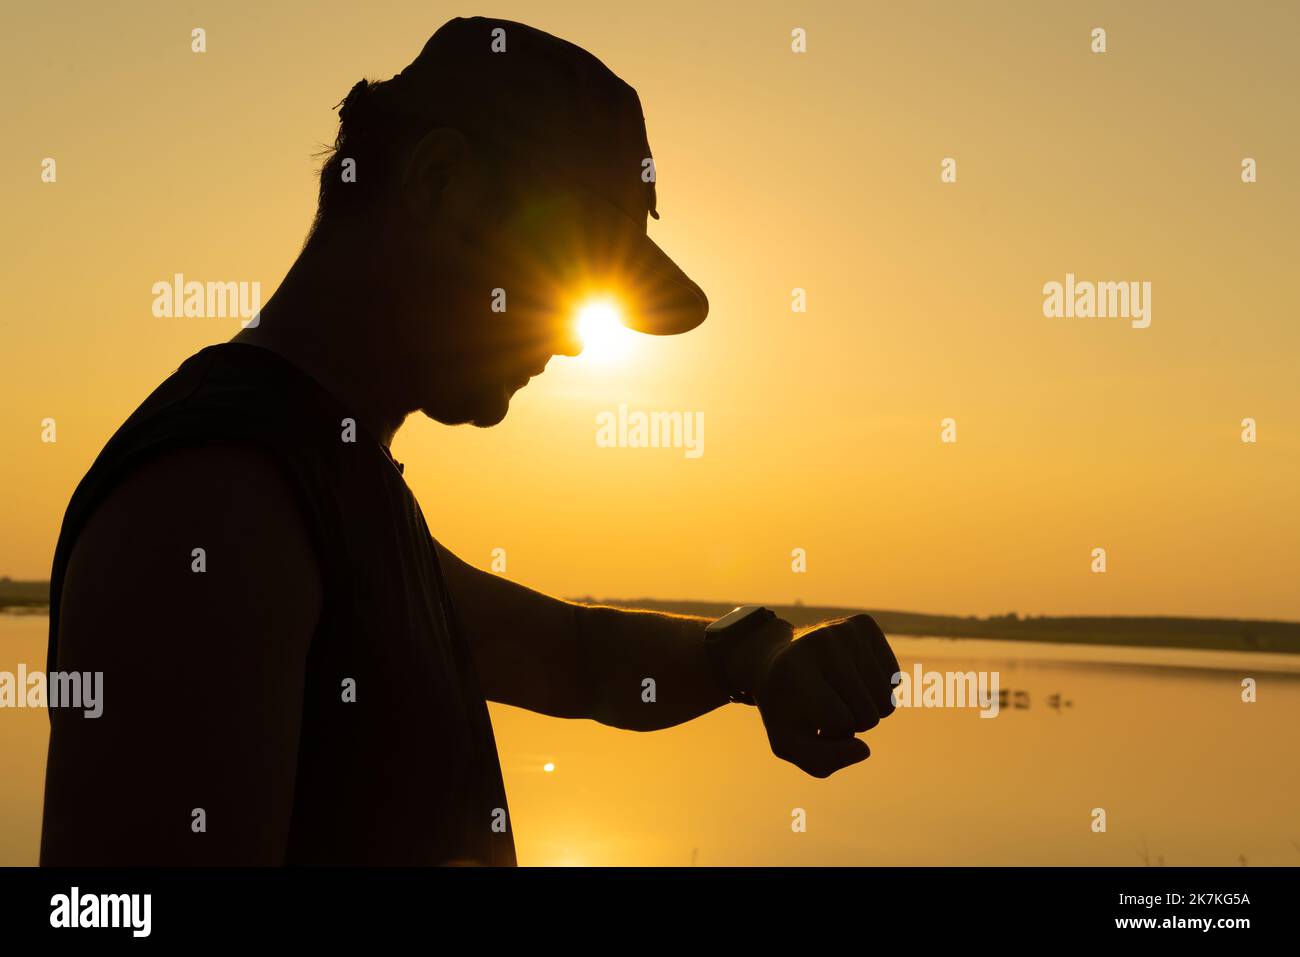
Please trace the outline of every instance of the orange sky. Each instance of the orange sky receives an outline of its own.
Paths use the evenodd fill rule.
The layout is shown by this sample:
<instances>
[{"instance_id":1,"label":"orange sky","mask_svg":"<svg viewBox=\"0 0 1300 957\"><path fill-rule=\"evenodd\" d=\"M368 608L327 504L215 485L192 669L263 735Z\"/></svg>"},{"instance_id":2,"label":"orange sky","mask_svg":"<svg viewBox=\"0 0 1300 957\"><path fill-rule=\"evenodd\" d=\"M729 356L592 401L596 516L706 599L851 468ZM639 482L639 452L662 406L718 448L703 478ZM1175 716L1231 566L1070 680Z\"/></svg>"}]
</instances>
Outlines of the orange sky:
<instances>
[{"instance_id":1,"label":"orange sky","mask_svg":"<svg viewBox=\"0 0 1300 957\"><path fill-rule=\"evenodd\" d=\"M837 603L958 613L1127 613L1299 618L1300 424L1295 224L1300 217L1300 133L1295 122L1300 6L1273 4L829 4L544 3L492 8L588 47L640 91L655 155L661 216L650 232L711 295L709 322L680 339L640 339L621 359L558 359L518 397L504 425L485 431L412 421L394 445L436 537L481 566L503 547L509 576L552 593ZM0 576L45 578L67 496L113 429L186 355L238 331L238 319L155 319L150 287L179 273L201 281L259 281L267 298L299 249L315 204L314 153L334 136L334 105L359 77L386 78L406 64L443 19L475 11L398 2L385 9L331 2L56 4L5 11L0 66L7 90L0 269L6 298L0 340ZM1043 317L1042 285L1065 278L1152 283L1152 323ZM705 413L705 450L599 448L595 417L619 408ZM1089 52L1092 27L1108 29L1108 53ZM208 53L190 53L192 27L207 29ZM808 53L790 52L791 28L808 30ZM1094 547L1108 549L1107 574L1089 572ZM808 312L790 312L791 288L807 289ZM1257 419L1259 442L1240 442L1240 421ZM957 159L958 182L940 183L940 161ZM1245 156L1258 160L1259 182L1240 182ZM42 158L57 159L58 182L41 183ZM791 572L791 548L807 549L807 573ZM957 443L939 442L943 418L957 420ZM58 442L40 441L44 418L56 419Z\"/></svg>"}]
</instances>

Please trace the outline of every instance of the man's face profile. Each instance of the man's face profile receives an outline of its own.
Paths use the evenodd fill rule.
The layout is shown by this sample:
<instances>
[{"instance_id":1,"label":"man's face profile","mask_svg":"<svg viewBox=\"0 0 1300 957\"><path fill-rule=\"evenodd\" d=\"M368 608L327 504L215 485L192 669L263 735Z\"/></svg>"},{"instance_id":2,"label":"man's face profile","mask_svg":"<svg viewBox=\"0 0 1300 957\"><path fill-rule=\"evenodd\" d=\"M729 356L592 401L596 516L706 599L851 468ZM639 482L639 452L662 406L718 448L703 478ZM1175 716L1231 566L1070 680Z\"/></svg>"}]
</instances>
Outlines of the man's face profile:
<instances>
[{"instance_id":1,"label":"man's face profile","mask_svg":"<svg viewBox=\"0 0 1300 957\"><path fill-rule=\"evenodd\" d=\"M421 320L402 334L411 355L395 359L415 363L424 414L447 424L495 425L505 417L511 397L544 369L554 355L575 356L581 352L576 309L584 292L595 283L593 258L583 251L603 231L598 211L548 176L536 174L518 160L456 130L443 128L431 131L410 149L397 215L404 223L398 235L409 240L408 273Z\"/></svg>"}]
</instances>

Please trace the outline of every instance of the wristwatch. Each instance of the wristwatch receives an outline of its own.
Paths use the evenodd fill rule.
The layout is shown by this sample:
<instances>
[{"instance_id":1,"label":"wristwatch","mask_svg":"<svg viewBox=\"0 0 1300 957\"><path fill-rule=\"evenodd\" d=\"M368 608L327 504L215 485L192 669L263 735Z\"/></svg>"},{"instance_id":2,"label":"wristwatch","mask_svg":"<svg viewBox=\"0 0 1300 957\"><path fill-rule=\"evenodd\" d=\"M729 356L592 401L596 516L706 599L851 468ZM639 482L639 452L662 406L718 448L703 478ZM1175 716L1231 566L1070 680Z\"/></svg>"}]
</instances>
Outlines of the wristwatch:
<instances>
[{"instance_id":1,"label":"wristwatch","mask_svg":"<svg viewBox=\"0 0 1300 957\"><path fill-rule=\"evenodd\" d=\"M734 681L729 677L727 665L756 642L770 639L764 626L777 619L777 615L768 608L757 605L740 606L708 625L705 630L705 642L706 654L718 685L728 692L731 702L754 705L753 689L733 687Z\"/></svg>"}]
</instances>

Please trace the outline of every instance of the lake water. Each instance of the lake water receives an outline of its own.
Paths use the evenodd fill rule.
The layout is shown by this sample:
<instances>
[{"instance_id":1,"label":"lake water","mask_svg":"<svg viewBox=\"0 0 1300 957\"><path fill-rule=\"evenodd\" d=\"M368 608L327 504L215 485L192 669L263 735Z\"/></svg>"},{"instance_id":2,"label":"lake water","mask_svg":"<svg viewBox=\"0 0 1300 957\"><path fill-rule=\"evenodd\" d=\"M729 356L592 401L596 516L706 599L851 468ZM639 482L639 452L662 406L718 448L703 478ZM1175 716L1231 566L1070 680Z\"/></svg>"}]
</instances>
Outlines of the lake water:
<instances>
[{"instance_id":1,"label":"lake water","mask_svg":"<svg viewBox=\"0 0 1300 957\"><path fill-rule=\"evenodd\" d=\"M1009 705L991 720L972 709L902 709L867 736L873 756L827 780L813 779L771 756L755 710L732 705L675 730L638 734L491 705L521 864L660 865L941 865L945 864L1300 865L1300 656L1079 646L902 637L891 640L904 669L997 671ZM49 718L43 710L0 709L0 865L36 863ZM44 616L0 615L0 670L44 669L48 622ZM1246 676L1257 680L1258 701L1243 704L1240 685ZM1093 808L1106 811L1106 832L1092 830ZM806 831L791 829L796 809L802 810Z\"/></svg>"}]
</instances>

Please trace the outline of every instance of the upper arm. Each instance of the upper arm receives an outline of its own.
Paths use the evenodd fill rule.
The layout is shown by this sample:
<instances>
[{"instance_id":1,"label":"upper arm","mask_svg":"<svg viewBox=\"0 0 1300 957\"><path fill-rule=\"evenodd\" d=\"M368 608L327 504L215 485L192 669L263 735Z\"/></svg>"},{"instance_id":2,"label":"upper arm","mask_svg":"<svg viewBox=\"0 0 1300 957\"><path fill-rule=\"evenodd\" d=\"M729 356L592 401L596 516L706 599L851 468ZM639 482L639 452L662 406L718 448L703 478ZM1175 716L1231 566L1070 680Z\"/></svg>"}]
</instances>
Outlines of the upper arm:
<instances>
[{"instance_id":1,"label":"upper arm","mask_svg":"<svg viewBox=\"0 0 1300 957\"><path fill-rule=\"evenodd\" d=\"M85 524L71 552L61 597L57 657L50 671L101 672L102 715L92 719L73 709L52 709L42 855L43 864L281 863L292 809L305 659L320 611L322 585L308 532L286 481L268 459L250 447L220 443L166 453L133 471L114 488ZM195 830L201 809L207 831Z\"/></svg>"}]
</instances>

